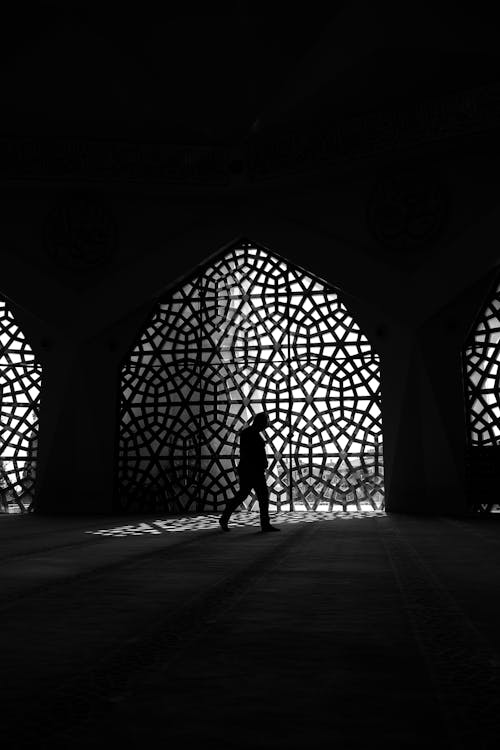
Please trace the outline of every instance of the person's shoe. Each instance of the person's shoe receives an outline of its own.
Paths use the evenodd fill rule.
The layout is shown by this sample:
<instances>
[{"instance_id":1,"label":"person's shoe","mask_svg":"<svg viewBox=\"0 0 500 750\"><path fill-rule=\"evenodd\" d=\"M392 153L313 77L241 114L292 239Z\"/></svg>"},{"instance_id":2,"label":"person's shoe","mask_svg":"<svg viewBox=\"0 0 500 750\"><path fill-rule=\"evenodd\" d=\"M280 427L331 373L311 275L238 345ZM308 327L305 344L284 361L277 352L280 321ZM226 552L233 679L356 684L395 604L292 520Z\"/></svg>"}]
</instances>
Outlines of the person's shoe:
<instances>
[{"instance_id":1,"label":"person's shoe","mask_svg":"<svg viewBox=\"0 0 500 750\"><path fill-rule=\"evenodd\" d=\"M269 525L262 527L261 531L264 532L278 532L282 530L278 528L278 527L270 525Z\"/></svg>"},{"instance_id":2,"label":"person's shoe","mask_svg":"<svg viewBox=\"0 0 500 750\"><path fill-rule=\"evenodd\" d=\"M219 520L219 524L221 527L223 531L228 532L231 530L228 527L228 522L221 518Z\"/></svg>"}]
</instances>

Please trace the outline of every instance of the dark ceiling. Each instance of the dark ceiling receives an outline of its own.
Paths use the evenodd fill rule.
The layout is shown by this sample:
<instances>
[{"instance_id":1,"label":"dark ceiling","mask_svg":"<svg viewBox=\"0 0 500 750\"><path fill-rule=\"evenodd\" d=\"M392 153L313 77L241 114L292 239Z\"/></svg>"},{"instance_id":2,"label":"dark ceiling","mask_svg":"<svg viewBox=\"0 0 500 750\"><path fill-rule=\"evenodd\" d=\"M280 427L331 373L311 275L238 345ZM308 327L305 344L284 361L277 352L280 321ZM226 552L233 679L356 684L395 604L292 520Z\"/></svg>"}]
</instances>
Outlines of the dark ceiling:
<instances>
[{"instance_id":1,"label":"dark ceiling","mask_svg":"<svg viewBox=\"0 0 500 750\"><path fill-rule=\"evenodd\" d=\"M111 10L102 3L42 3L28 13L21 3L3 15L1 30L2 135L55 134L149 139L188 143L237 143L253 134L277 128L312 126L319 119L326 121L364 112L396 107L416 97L429 97L500 80L500 58L496 24L488 6L461 2L400 3L395 0L293 4L289 3L236 2L190 3L176 7L166 2L162 11L148 2Z\"/></svg>"}]
</instances>

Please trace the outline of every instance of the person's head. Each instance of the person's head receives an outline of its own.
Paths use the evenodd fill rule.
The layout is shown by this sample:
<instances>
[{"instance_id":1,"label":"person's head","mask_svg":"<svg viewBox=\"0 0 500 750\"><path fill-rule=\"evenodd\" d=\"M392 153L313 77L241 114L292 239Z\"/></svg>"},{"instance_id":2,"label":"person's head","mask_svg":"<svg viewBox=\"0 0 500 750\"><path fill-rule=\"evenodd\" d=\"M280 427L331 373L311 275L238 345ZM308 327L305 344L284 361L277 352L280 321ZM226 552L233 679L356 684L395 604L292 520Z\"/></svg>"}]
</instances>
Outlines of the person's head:
<instances>
[{"instance_id":1,"label":"person's head","mask_svg":"<svg viewBox=\"0 0 500 750\"><path fill-rule=\"evenodd\" d=\"M269 423L269 419L267 413L261 412L256 415L253 420L253 426L259 431L266 429Z\"/></svg>"}]
</instances>

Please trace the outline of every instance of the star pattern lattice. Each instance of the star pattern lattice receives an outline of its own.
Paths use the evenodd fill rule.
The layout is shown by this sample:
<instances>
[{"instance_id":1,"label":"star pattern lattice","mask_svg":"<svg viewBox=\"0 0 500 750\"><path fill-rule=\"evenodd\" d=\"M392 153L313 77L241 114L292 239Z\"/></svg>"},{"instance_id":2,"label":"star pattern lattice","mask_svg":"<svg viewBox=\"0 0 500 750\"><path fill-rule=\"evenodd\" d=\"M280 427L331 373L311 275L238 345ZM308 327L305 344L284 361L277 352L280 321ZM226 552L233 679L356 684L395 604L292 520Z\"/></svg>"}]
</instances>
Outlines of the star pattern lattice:
<instances>
[{"instance_id":1,"label":"star pattern lattice","mask_svg":"<svg viewBox=\"0 0 500 750\"><path fill-rule=\"evenodd\" d=\"M4 301L0 298L0 511L7 512L23 511L28 509L33 499L36 473L38 446L38 421L41 385L41 367L36 361L33 351Z\"/></svg>"},{"instance_id":2,"label":"star pattern lattice","mask_svg":"<svg viewBox=\"0 0 500 750\"><path fill-rule=\"evenodd\" d=\"M480 316L465 348L466 402L469 432L469 447L482 447L497 446L500 442L500 283Z\"/></svg>"},{"instance_id":3,"label":"star pattern lattice","mask_svg":"<svg viewBox=\"0 0 500 750\"><path fill-rule=\"evenodd\" d=\"M379 358L347 311L336 290L266 250L247 242L240 243L162 299L122 367L118 491L121 506L158 507L173 512L222 510L237 488L238 434L257 412L265 410L271 419L265 435L269 457L268 478L271 506L278 510L380 510L384 503ZM250 496L246 508L256 508L256 499Z\"/></svg>"}]
</instances>

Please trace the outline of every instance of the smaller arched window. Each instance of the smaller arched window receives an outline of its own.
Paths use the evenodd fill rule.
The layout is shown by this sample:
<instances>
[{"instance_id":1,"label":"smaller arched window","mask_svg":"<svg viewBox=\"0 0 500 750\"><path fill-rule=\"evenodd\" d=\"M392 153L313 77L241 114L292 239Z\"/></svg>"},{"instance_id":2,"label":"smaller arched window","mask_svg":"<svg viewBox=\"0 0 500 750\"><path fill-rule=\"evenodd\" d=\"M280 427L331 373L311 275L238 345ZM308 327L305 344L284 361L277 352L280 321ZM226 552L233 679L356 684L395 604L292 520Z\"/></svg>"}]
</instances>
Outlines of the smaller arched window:
<instances>
[{"instance_id":1,"label":"smaller arched window","mask_svg":"<svg viewBox=\"0 0 500 750\"><path fill-rule=\"evenodd\" d=\"M4 300L0 298L0 512L21 512L30 509L33 501L36 476L38 445L38 427L41 381L41 366L37 363L34 353Z\"/></svg>"},{"instance_id":2,"label":"smaller arched window","mask_svg":"<svg viewBox=\"0 0 500 750\"><path fill-rule=\"evenodd\" d=\"M466 479L467 500L470 510L489 513L500 501L500 307L500 284L498 280L493 291L477 318L467 340L464 352L465 405L467 425Z\"/></svg>"},{"instance_id":3,"label":"smaller arched window","mask_svg":"<svg viewBox=\"0 0 500 750\"><path fill-rule=\"evenodd\" d=\"M500 445L500 283L498 283L488 301L479 315L467 340L464 355L464 364L466 383L467 440L469 448L492 447Z\"/></svg>"}]
</instances>

